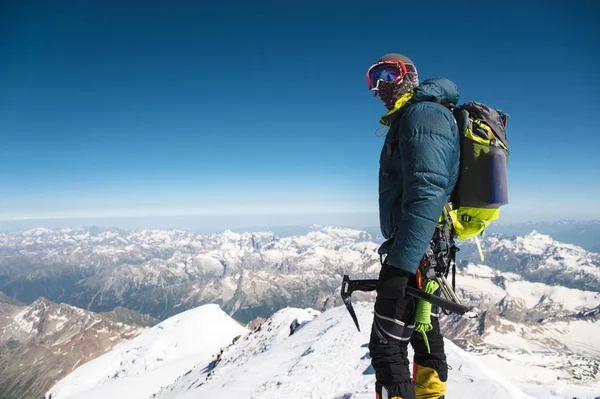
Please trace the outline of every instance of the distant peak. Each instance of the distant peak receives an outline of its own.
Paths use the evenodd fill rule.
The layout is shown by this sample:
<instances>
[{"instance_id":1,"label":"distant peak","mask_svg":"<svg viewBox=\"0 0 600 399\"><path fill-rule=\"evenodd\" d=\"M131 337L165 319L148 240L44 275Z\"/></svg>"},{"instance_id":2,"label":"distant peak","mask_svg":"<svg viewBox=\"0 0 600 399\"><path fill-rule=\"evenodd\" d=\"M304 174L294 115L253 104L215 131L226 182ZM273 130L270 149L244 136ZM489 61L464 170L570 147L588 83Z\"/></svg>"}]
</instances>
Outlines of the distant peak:
<instances>
[{"instance_id":1,"label":"distant peak","mask_svg":"<svg viewBox=\"0 0 600 399\"><path fill-rule=\"evenodd\" d=\"M526 236L526 238L535 239L539 240L552 241L552 238L548 235L543 234L534 229L533 231Z\"/></svg>"},{"instance_id":2,"label":"distant peak","mask_svg":"<svg viewBox=\"0 0 600 399\"><path fill-rule=\"evenodd\" d=\"M555 242L553 240L550 236L541 234L534 229L532 232L525 236L517 236L516 241L519 245L520 250L529 253L537 255L541 255L551 247L555 246Z\"/></svg>"},{"instance_id":3,"label":"distant peak","mask_svg":"<svg viewBox=\"0 0 600 399\"><path fill-rule=\"evenodd\" d=\"M52 304L53 303L44 297L40 296L31 304L31 306L44 305Z\"/></svg>"}]
</instances>

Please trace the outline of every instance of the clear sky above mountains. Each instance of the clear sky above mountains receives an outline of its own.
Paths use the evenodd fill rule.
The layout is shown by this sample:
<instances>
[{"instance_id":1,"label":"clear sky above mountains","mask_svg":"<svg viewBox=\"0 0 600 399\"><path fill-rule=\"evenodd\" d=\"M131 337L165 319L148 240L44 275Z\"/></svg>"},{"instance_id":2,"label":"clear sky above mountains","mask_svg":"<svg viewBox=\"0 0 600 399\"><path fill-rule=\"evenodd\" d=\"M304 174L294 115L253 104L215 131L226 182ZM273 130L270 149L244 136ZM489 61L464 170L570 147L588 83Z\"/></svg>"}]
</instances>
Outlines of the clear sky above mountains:
<instances>
[{"instance_id":1,"label":"clear sky above mountains","mask_svg":"<svg viewBox=\"0 0 600 399\"><path fill-rule=\"evenodd\" d=\"M296 213L348 214L376 212L378 159L383 140L374 136L383 108L367 89L364 74L369 65L386 52L403 52L415 61L421 78L444 76L458 83L462 101L479 100L509 112L510 168L510 205L505 209L506 220L599 219L600 130L596 118L599 107L600 5L597 1L459 2L316 2L70 1L55 2L6 0L0 3L0 129L3 139L0 148L0 219L75 217L256 214L279 213L283 218Z\"/></svg>"}]
</instances>

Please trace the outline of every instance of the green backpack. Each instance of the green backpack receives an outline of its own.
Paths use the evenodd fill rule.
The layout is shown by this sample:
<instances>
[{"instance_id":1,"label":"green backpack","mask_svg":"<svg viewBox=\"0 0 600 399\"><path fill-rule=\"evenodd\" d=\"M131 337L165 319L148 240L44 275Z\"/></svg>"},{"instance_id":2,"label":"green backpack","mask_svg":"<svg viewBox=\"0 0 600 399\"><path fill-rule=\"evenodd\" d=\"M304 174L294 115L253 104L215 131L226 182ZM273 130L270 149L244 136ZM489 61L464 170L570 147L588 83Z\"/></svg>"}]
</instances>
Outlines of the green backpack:
<instances>
[{"instance_id":1,"label":"green backpack","mask_svg":"<svg viewBox=\"0 0 600 399\"><path fill-rule=\"evenodd\" d=\"M509 148L506 133L506 124L508 115L501 111L497 111L484 104L475 102L468 102L452 110L460 132L460 172L458 181L453 194L452 204L446 204L440 223L448 225L455 238L462 240L476 238L483 233L490 223L498 218L500 213L500 207L508 203L508 190L507 169L509 154Z\"/></svg>"}]
</instances>

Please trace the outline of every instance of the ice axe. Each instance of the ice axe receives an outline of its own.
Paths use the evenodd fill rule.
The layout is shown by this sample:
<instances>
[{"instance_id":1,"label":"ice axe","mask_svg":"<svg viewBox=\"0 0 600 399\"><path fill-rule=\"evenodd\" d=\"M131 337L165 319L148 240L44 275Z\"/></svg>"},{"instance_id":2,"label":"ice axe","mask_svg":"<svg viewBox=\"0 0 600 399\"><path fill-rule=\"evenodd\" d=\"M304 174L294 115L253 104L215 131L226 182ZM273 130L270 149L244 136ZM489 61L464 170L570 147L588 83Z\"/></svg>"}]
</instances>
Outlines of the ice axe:
<instances>
[{"instance_id":1,"label":"ice axe","mask_svg":"<svg viewBox=\"0 0 600 399\"><path fill-rule=\"evenodd\" d=\"M474 318L479 316L475 308L451 301L438 296L426 293L419 289L407 286L405 291L407 295L430 302L430 303L448 311L458 314L466 318ZM349 275L344 275L341 288L341 297L353 320L359 332L360 328L357 317L352 305L351 298L352 292L357 291L369 292L375 290L377 285L378 279L350 280Z\"/></svg>"}]
</instances>

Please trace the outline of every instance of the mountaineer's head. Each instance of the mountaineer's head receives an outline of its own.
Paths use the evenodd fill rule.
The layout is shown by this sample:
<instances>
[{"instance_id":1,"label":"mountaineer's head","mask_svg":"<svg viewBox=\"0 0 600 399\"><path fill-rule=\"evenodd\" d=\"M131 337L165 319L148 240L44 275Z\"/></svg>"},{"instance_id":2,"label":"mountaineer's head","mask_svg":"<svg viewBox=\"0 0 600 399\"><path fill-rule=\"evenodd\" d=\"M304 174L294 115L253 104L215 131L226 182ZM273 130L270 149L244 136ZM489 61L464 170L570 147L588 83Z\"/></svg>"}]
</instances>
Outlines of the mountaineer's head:
<instances>
[{"instance_id":1,"label":"mountaineer's head","mask_svg":"<svg viewBox=\"0 0 600 399\"><path fill-rule=\"evenodd\" d=\"M401 54L391 53L383 56L374 64L368 70L366 76L370 90L375 91L375 95L379 97L387 109L391 110L399 99L404 95L419 85L418 75L415 65L409 58Z\"/></svg>"}]
</instances>

